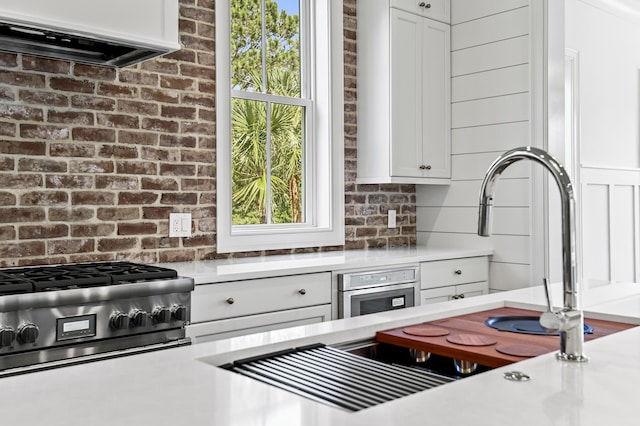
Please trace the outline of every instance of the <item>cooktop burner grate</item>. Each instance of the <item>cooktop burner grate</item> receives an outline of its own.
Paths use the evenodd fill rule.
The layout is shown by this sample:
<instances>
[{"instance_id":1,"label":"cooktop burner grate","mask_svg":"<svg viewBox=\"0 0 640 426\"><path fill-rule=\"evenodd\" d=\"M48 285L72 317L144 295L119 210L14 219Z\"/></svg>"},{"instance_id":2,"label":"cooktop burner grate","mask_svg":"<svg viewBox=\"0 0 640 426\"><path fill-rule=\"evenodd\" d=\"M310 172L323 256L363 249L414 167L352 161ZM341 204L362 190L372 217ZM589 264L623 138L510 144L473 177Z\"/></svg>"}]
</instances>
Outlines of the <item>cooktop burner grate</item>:
<instances>
[{"instance_id":1,"label":"cooktop burner grate","mask_svg":"<svg viewBox=\"0 0 640 426\"><path fill-rule=\"evenodd\" d=\"M76 264L38 267L29 267L0 270L0 295L82 288L111 285L160 279L172 279L177 277L177 272L173 270L154 266L121 261L111 262Z\"/></svg>"}]
</instances>

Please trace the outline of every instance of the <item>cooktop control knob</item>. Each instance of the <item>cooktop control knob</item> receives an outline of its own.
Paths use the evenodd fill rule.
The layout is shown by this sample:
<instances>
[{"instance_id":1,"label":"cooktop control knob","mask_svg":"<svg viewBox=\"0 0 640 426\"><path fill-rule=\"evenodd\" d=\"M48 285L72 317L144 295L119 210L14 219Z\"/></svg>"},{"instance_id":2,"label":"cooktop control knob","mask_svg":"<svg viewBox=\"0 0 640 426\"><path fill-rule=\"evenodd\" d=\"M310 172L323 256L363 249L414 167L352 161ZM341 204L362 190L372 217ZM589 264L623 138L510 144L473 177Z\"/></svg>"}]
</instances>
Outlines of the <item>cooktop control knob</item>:
<instances>
[{"instance_id":1,"label":"cooktop control knob","mask_svg":"<svg viewBox=\"0 0 640 426\"><path fill-rule=\"evenodd\" d=\"M111 313L109 321L110 327L117 330L126 329L129 327L129 316L125 313L118 311Z\"/></svg>"},{"instance_id":2,"label":"cooktop control knob","mask_svg":"<svg viewBox=\"0 0 640 426\"><path fill-rule=\"evenodd\" d=\"M13 328L14 327L6 326L0 326L0 347L7 347L11 345L15 338L15 332Z\"/></svg>"},{"instance_id":3,"label":"cooktop control knob","mask_svg":"<svg viewBox=\"0 0 640 426\"><path fill-rule=\"evenodd\" d=\"M159 323L169 323L171 320L171 310L168 308L163 306L159 306L153 309L152 316L155 321Z\"/></svg>"},{"instance_id":4,"label":"cooktop control knob","mask_svg":"<svg viewBox=\"0 0 640 426\"><path fill-rule=\"evenodd\" d=\"M179 321L186 321L187 317L187 308L183 305L182 305L177 304L172 306L171 310L173 319Z\"/></svg>"},{"instance_id":5,"label":"cooktop control knob","mask_svg":"<svg viewBox=\"0 0 640 426\"><path fill-rule=\"evenodd\" d=\"M39 328L35 324L31 323L22 324L18 329L17 333L17 337L18 341L24 344L29 344L34 343L37 339L39 335Z\"/></svg>"},{"instance_id":6,"label":"cooktop control knob","mask_svg":"<svg viewBox=\"0 0 640 426\"><path fill-rule=\"evenodd\" d=\"M129 317L132 324L136 327L142 327L146 326L147 322L148 314L146 311L139 309L135 309L130 313Z\"/></svg>"}]
</instances>

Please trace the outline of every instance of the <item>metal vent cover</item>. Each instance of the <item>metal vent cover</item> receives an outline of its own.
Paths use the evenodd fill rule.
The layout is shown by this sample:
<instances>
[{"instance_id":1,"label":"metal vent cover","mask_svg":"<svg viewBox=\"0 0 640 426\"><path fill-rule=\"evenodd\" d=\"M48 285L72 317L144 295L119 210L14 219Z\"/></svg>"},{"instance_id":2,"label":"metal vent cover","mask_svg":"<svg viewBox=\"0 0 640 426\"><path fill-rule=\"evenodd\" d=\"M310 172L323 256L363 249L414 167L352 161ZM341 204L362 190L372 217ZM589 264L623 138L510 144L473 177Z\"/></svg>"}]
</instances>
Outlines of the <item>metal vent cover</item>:
<instances>
[{"instance_id":1,"label":"metal vent cover","mask_svg":"<svg viewBox=\"0 0 640 426\"><path fill-rule=\"evenodd\" d=\"M354 412L454 381L454 379L415 368L388 364L366 358L323 345L314 345L237 361L222 367L229 370L325 404Z\"/></svg>"}]
</instances>

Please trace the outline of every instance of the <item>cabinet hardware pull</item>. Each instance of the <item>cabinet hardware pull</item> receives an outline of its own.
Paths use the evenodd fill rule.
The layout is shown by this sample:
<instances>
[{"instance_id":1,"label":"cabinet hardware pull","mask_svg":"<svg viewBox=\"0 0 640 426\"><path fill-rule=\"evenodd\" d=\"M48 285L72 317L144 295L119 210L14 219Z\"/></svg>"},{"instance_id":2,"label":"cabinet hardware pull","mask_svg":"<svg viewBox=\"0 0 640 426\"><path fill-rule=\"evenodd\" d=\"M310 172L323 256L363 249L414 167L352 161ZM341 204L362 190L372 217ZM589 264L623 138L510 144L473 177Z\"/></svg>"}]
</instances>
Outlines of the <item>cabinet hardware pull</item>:
<instances>
[{"instance_id":1,"label":"cabinet hardware pull","mask_svg":"<svg viewBox=\"0 0 640 426\"><path fill-rule=\"evenodd\" d=\"M454 274L457 275L461 275L462 273L463 272L459 269L458 269L454 271Z\"/></svg>"},{"instance_id":2,"label":"cabinet hardware pull","mask_svg":"<svg viewBox=\"0 0 640 426\"><path fill-rule=\"evenodd\" d=\"M419 168L422 170L431 170L432 166L430 165L421 165Z\"/></svg>"},{"instance_id":3,"label":"cabinet hardware pull","mask_svg":"<svg viewBox=\"0 0 640 426\"><path fill-rule=\"evenodd\" d=\"M461 299L465 298L465 295L464 294L460 294L459 297Z\"/></svg>"},{"instance_id":4,"label":"cabinet hardware pull","mask_svg":"<svg viewBox=\"0 0 640 426\"><path fill-rule=\"evenodd\" d=\"M427 8L427 9L431 8L431 4L429 3L421 2L419 5L420 7Z\"/></svg>"},{"instance_id":5,"label":"cabinet hardware pull","mask_svg":"<svg viewBox=\"0 0 640 426\"><path fill-rule=\"evenodd\" d=\"M452 298L453 300L457 300L459 298L458 295L453 295Z\"/></svg>"},{"instance_id":6,"label":"cabinet hardware pull","mask_svg":"<svg viewBox=\"0 0 640 426\"><path fill-rule=\"evenodd\" d=\"M226 303L229 304L234 304L234 302L235 302L233 298L228 298L227 300L226 298Z\"/></svg>"},{"instance_id":7,"label":"cabinet hardware pull","mask_svg":"<svg viewBox=\"0 0 640 426\"><path fill-rule=\"evenodd\" d=\"M429 3L427 3L425 7L428 9L431 8L431 4Z\"/></svg>"},{"instance_id":8,"label":"cabinet hardware pull","mask_svg":"<svg viewBox=\"0 0 640 426\"><path fill-rule=\"evenodd\" d=\"M302 288L304 289L300 289L298 292L299 294L304 295L306 294L306 289Z\"/></svg>"}]
</instances>

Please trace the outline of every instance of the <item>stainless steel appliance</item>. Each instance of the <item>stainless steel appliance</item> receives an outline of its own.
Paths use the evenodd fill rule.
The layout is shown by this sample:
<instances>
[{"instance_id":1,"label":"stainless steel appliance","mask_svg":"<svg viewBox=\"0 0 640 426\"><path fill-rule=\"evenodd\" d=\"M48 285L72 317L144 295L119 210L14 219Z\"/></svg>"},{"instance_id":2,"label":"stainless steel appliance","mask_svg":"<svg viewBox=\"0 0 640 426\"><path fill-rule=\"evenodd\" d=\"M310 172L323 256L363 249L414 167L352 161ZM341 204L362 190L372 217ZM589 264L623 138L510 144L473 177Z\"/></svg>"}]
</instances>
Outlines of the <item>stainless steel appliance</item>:
<instances>
[{"instance_id":1,"label":"stainless steel appliance","mask_svg":"<svg viewBox=\"0 0 640 426\"><path fill-rule=\"evenodd\" d=\"M175 270L154 266L118 261L50 266L0 269L0 376L10 375L71 364L189 344L191 340L185 337L185 326L189 323L191 295L194 285L193 278L179 277Z\"/></svg>"},{"instance_id":2,"label":"stainless steel appliance","mask_svg":"<svg viewBox=\"0 0 640 426\"><path fill-rule=\"evenodd\" d=\"M409 266L387 270L343 273L338 275L339 313L339 318L345 318L409 307L419 304L419 293L420 289L419 270L418 266Z\"/></svg>"}]
</instances>

